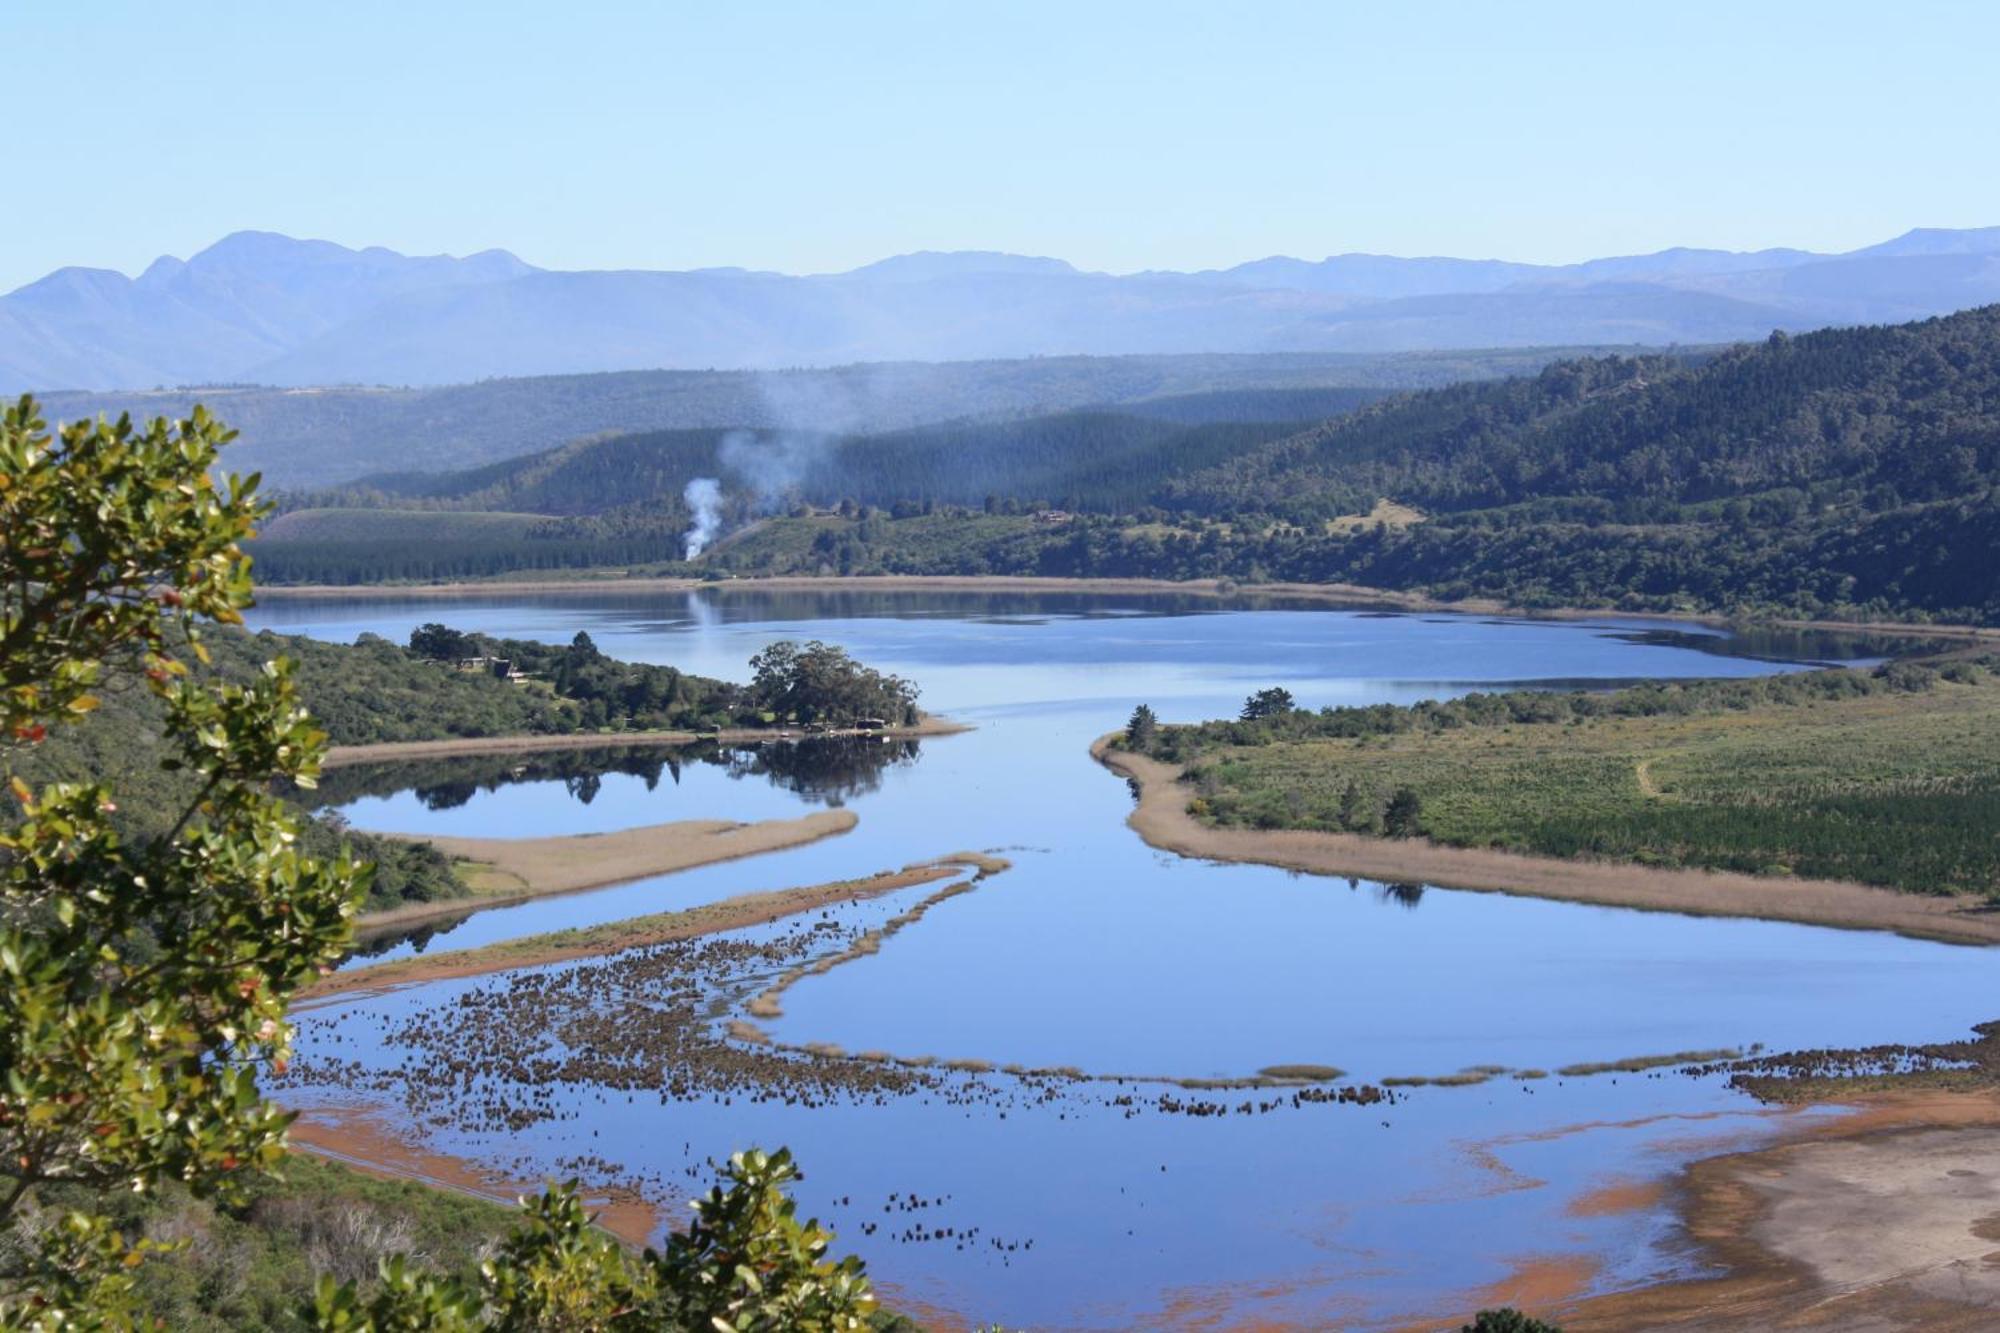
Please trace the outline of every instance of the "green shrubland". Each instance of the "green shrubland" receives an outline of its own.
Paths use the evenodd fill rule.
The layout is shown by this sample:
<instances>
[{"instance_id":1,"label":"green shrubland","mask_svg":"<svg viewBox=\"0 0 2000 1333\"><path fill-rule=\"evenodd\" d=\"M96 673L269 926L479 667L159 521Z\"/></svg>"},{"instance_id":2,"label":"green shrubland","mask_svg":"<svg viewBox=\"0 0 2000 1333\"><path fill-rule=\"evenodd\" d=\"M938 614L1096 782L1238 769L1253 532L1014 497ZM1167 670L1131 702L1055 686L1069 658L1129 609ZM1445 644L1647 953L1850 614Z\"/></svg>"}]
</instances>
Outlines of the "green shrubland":
<instances>
[{"instance_id":1,"label":"green shrubland","mask_svg":"<svg viewBox=\"0 0 2000 1333\"><path fill-rule=\"evenodd\" d=\"M1452 701L1335 709L1159 729L1146 752L1184 766L1191 811L1221 826L1421 834L1441 844L1660 865L1848 880L1924 893L2000 893L2000 685L1991 658L1710 682L1659 683L1604 693L1523 691L1471 694Z\"/></svg>"}]
</instances>

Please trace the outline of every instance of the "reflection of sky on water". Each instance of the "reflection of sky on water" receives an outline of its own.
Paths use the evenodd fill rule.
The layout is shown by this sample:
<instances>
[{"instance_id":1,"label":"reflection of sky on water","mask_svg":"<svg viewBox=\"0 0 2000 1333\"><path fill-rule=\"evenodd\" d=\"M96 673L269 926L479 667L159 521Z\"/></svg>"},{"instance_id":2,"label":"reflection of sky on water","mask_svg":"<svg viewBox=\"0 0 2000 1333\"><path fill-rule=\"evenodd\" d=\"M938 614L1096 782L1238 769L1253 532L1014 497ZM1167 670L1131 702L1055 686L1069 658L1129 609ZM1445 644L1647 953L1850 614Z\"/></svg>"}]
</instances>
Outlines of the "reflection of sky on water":
<instances>
[{"instance_id":1,"label":"reflection of sky on water","mask_svg":"<svg viewBox=\"0 0 2000 1333\"><path fill-rule=\"evenodd\" d=\"M585 628L607 653L739 678L749 655L779 637L822 637L923 685L926 705L977 725L974 733L931 741L849 804L861 821L854 833L776 855L473 916L429 947L455 947L711 900L747 890L848 878L963 848L1010 848L1017 868L941 906L874 956L797 985L771 1031L787 1040L1141 1073L1238 1076L1272 1063L1332 1063L1360 1077L1449 1073L1475 1063L1530 1067L1761 1042L1774 1048L1947 1038L1990 1016L1990 954L1866 933L1644 913L1437 889L1403 906L1372 884L1191 861L1151 851L1122 825L1130 797L1084 750L1143 700L1174 721L1232 713L1250 689L1282 683L1306 706L1408 700L1518 681L1607 681L1657 675L1757 675L1778 668L1717 632L1619 620L1546 622L1310 610L1222 611L1183 602L966 597L594 596L523 602L277 602L259 611L257 625L344 639L369 630L400 640L421 621L561 642ZM575 1149L579 1124L642 1158L699 1159L751 1141L791 1143L812 1169L809 1203L909 1188L948 1193L992 1231L1041 1237L1032 1257L1001 1265L933 1245L860 1244L882 1277L980 1318L1128 1323L1164 1290L1199 1274L1218 1282L1329 1279L1297 1298L1326 1319L1350 1298L1376 1314L1423 1307L1437 1290L1497 1277L1511 1238L1589 1236L1622 1256L1611 1272L1630 1278L1665 1260L1641 1242L1659 1218L1561 1219L1561 1189L1484 1191L1474 1142L1515 1135L1504 1155L1519 1170L1569 1189L1600 1175L1662 1170L1660 1143L1741 1125L1675 1121L1538 1140L1553 1125L1755 1109L1714 1086L1671 1075L1515 1082L1419 1093L1392 1109L1324 1108L1203 1120L1047 1109L996 1116L912 1102L799 1111L779 1105L601 1105L579 1092L585 1116L503 1145L549 1161ZM785 787L690 764L674 787L611 774L587 806L547 783L504 786L447 812L454 831L568 833L677 818L767 818L814 808ZM373 827L426 828L412 797L349 810ZM1788 651L1825 660L1837 645L1796 640Z\"/></svg>"}]
</instances>

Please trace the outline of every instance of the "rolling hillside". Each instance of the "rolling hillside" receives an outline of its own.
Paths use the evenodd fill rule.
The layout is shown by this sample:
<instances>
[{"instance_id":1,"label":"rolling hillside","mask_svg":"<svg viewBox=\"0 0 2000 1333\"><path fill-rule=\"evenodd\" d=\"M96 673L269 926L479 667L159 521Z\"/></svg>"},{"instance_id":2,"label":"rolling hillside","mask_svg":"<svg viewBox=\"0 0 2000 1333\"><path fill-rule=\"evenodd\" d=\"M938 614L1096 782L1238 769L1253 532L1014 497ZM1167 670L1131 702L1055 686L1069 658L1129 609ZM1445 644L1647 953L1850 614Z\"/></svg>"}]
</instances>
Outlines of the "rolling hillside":
<instances>
[{"instance_id":1,"label":"rolling hillside","mask_svg":"<svg viewBox=\"0 0 2000 1333\"><path fill-rule=\"evenodd\" d=\"M1108 406L1182 420L1317 419L1345 405L1348 390L1404 390L1535 371L1551 360L1604 349L1541 348L1512 351L1414 353L1392 356L1304 354L1051 357L1014 361L874 364L778 372L661 370L494 380L435 388L330 387L299 390L235 386L174 390L43 395L51 420L117 414L181 417L201 401L241 433L227 456L231 468L264 473L269 485L287 488L331 486L384 470L451 470L473 467L594 436L661 430L731 427L869 433L961 418L1030 416L1091 406ZM1247 395L1225 403L1214 394Z\"/></svg>"},{"instance_id":2,"label":"rolling hillside","mask_svg":"<svg viewBox=\"0 0 2000 1333\"><path fill-rule=\"evenodd\" d=\"M914 522L819 524L809 543L788 543L773 524L713 558L735 572L977 572L1341 582L1535 605L1607 605L1656 610L1780 610L1811 615L1915 616L2000 623L2000 584L1990 554L2000 547L2000 306L1917 323L1776 337L1689 364L1662 358L1608 358L1556 364L1535 376L1404 395L1167 480L1152 500L1171 521L1137 515L1038 526L1028 519L972 555L946 531ZM1388 499L1425 515L1419 523L1355 521Z\"/></svg>"},{"instance_id":3,"label":"rolling hillside","mask_svg":"<svg viewBox=\"0 0 2000 1333\"><path fill-rule=\"evenodd\" d=\"M1764 497L1769 521L1842 507L1880 512L1904 504L1962 498L1991 486L2000 472L2000 305L1919 323L1774 337L1688 366L1661 358L1613 358L1558 364L1533 377L1413 395L1340 419L1173 483L1166 497L1174 506L1216 512L1249 508L1296 516L1352 511L1357 501L1389 496L1432 510L1454 512L1522 505L1567 506L1579 515L1628 521L1673 519L1713 502Z\"/></svg>"},{"instance_id":4,"label":"rolling hillside","mask_svg":"<svg viewBox=\"0 0 2000 1333\"><path fill-rule=\"evenodd\" d=\"M459 509L523 510L560 515L599 514L643 504L675 501L694 477L717 476L728 493L763 507L796 502L834 505L846 499L885 507L905 501L977 505L990 496L1100 510L1126 509L1146 505L1168 479L1239 455L1263 443L1296 434L1310 419L1203 420L1198 405L1181 399L1163 416L1124 411L1086 410L1013 420L953 422L868 435L722 429L651 432L582 441L548 452L454 473L391 473L360 479L346 494L382 504L409 501ZM1375 390L1315 395L1298 406L1326 416L1382 398Z\"/></svg>"},{"instance_id":5,"label":"rolling hillside","mask_svg":"<svg viewBox=\"0 0 2000 1333\"><path fill-rule=\"evenodd\" d=\"M1339 582L1520 603L2000 620L2000 587L1990 557L2000 538L2000 306L1912 324L1779 336L1704 357L1602 357L1560 362L1529 376L1402 394L1301 429L1270 421L1182 423L1129 413L1075 412L1011 422L972 422L861 436L675 431L588 442L464 475L383 477L341 503L554 513L512 546L482 545L487 569L678 562L689 515L678 491L693 476L721 477L723 532L757 526L705 555L698 567L726 573L983 573ZM266 546L276 576L366 577L391 554L388 546L340 557L323 543L276 541ZM424 547L412 543L396 556L402 577L424 577ZM590 543L621 543L617 559L594 555ZM1081 512L1037 515L1038 503Z\"/></svg>"}]
</instances>

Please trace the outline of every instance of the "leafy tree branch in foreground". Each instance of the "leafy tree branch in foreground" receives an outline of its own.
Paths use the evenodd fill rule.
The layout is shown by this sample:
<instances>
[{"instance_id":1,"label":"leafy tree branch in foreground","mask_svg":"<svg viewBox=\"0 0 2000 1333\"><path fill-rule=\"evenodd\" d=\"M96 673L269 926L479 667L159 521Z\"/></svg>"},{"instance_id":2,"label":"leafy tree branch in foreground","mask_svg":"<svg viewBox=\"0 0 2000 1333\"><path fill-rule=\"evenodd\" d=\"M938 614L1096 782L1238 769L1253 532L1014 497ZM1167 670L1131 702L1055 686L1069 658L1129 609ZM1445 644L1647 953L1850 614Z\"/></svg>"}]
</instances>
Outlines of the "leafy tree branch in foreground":
<instances>
[{"instance_id":1,"label":"leafy tree branch in foreground","mask_svg":"<svg viewBox=\"0 0 2000 1333\"><path fill-rule=\"evenodd\" d=\"M208 678L202 625L238 623L251 592L243 541L261 512L254 481L209 476L229 433L200 410L179 424L79 423L52 435L26 398L0 419L0 750L20 817L0 830L0 1329L42 1332L148 1327L138 1279L149 1258L174 1247L114 1218L110 1202L177 1184L199 1198L228 1199L283 1162L288 1115L259 1093L257 1070L290 1058L289 996L344 953L369 868L301 854L296 813L268 790L275 779L310 788L326 741L299 702L289 663L268 662L246 682ZM828 1233L795 1219L783 1187L797 1175L787 1155L741 1154L664 1254L634 1258L592 1227L574 1191L554 1189L528 1204L522 1224L472 1283L387 1256L375 1284L323 1280L308 1318L324 1330L860 1328L876 1304L858 1262L827 1260ZM15 774L19 758L94 710L103 692L145 690L155 699L165 767L193 776L189 798L157 831L127 837L115 824L115 794L99 781L52 782L37 790Z\"/></svg>"}]
</instances>

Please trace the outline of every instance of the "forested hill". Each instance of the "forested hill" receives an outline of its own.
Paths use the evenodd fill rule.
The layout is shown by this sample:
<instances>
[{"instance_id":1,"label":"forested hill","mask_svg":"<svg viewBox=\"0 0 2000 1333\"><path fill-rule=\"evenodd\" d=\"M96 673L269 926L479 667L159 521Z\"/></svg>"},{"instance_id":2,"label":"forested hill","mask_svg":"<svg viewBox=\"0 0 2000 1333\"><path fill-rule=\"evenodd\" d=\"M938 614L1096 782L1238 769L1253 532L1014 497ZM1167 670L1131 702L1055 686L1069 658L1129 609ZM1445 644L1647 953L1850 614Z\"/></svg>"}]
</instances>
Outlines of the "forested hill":
<instances>
[{"instance_id":1,"label":"forested hill","mask_svg":"<svg viewBox=\"0 0 2000 1333\"><path fill-rule=\"evenodd\" d=\"M1779 337L1697 360L1611 358L1568 361L1515 381L1447 387L1393 399L1166 481L1145 513L987 531L975 550L964 524L926 529L923 520L838 526L824 516L798 541L771 525L717 552L712 561L735 572L955 572L1333 582L1541 605L1921 617L2000 623L2000 486L2000 306L1914 324Z\"/></svg>"},{"instance_id":2,"label":"forested hill","mask_svg":"<svg viewBox=\"0 0 2000 1333\"><path fill-rule=\"evenodd\" d=\"M1257 510L1301 519L1362 511L1384 496L1433 512L1453 513L1523 504L1628 522L1669 521L1712 502L1761 498L1769 520L1788 522L1833 510L1877 514L1903 505L1962 499L1990 488L2000 470L2000 305L1913 324L1823 331L1741 347L1692 365L1659 358L1610 358L1559 363L1530 378L1451 387L1399 398L1175 481L1160 498L1167 507L1213 513Z\"/></svg>"},{"instance_id":3,"label":"forested hill","mask_svg":"<svg viewBox=\"0 0 2000 1333\"><path fill-rule=\"evenodd\" d=\"M1514 380L1456 385L1388 398L1295 430L1237 400L1242 421L1161 419L1128 412L1074 412L1023 421L962 423L847 438L756 435L732 453L724 431L624 437L452 478L392 478L348 502L516 511L451 515L467 528L455 544L438 533L435 514L343 511L286 514L258 545L260 575L294 582L474 576L511 569L670 565L676 572L1019 574L1334 582L1544 605L1930 617L2000 623L2000 488L2000 306L1913 324L1816 332L1694 357L1575 358ZM697 474L725 478L724 539L692 566L678 562L687 517L678 488ZM758 459L781 465L761 496L754 490ZM1036 513L1037 502L1079 513Z\"/></svg>"},{"instance_id":4,"label":"forested hill","mask_svg":"<svg viewBox=\"0 0 2000 1333\"><path fill-rule=\"evenodd\" d=\"M887 507L904 501L979 505L989 496L1101 510L1131 509L1150 503L1170 478L1209 466L1324 419L1382 400L1385 392L1364 387L1179 396L1129 408L1078 410L1016 420L964 420L883 433L839 435L801 431L700 429L644 432L587 441L462 472L380 474L310 500L377 505L417 505L562 515L600 514L639 503L678 511L683 489L695 477L712 476L750 509L782 500L829 504L847 500Z\"/></svg>"},{"instance_id":5,"label":"forested hill","mask_svg":"<svg viewBox=\"0 0 2000 1333\"><path fill-rule=\"evenodd\" d=\"M291 488L334 486L389 469L457 470L539 452L573 440L634 432L732 427L877 433L959 418L1022 418L1090 407L1157 415L1241 395L1223 419L1315 420L1324 415L1307 401L1316 392L1355 389L1406 391L1472 379L1532 373L1552 361L1609 348L1545 347L1384 355L1304 354L1057 356L1001 361L879 363L783 371L652 370L497 379L432 388L322 387L301 390L239 385L101 393L54 393L43 397L52 421L109 415L184 417L199 402L242 433L228 455L232 469L261 472L270 485Z\"/></svg>"}]
</instances>

